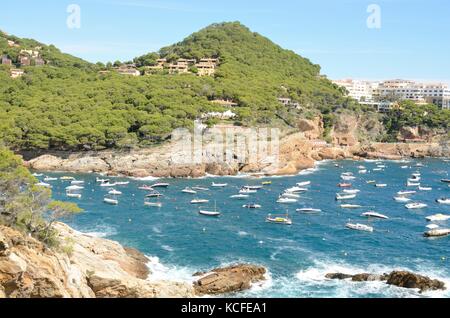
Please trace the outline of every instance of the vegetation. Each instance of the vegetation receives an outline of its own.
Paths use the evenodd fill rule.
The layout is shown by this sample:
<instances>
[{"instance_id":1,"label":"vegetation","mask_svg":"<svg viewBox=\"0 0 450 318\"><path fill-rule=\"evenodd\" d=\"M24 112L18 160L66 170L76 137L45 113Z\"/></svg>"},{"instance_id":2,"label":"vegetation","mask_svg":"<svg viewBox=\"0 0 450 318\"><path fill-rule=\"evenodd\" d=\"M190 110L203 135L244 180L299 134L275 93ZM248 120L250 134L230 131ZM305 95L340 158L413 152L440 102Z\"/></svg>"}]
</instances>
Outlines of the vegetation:
<instances>
[{"instance_id":1,"label":"vegetation","mask_svg":"<svg viewBox=\"0 0 450 318\"><path fill-rule=\"evenodd\" d=\"M37 238L50 246L57 246L56 234L52 227L53 223L57 220L61 219L82 211L75 204L51 200L51 190L36 185L37 181L23 165L21 159L5 148L0 147L0 224L16 228Z\"/></svg>"}]
</instances>

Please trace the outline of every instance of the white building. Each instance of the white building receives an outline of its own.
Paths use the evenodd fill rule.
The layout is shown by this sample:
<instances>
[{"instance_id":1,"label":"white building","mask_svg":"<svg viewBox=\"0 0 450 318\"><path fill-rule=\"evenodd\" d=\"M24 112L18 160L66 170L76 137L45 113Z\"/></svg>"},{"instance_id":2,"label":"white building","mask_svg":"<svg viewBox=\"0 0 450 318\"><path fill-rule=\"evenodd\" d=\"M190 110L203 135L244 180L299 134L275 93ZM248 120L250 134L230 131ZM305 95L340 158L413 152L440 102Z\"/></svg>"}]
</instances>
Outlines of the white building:
<instances>
[{"instance_id":1,"label":"white building","mask_svg":"<svg viewBox=\"0 0 450 318\"><path fill-rule=\"evenodd\" d=\"M348 93L347 97L348 96L360 102L369 102L373 101L374 90L377 88L378 84L377 82L364 81L360 80L345 79L343 80L336 80L332 82L337 85L346 89Z\"/></svg>"}]
</instances>

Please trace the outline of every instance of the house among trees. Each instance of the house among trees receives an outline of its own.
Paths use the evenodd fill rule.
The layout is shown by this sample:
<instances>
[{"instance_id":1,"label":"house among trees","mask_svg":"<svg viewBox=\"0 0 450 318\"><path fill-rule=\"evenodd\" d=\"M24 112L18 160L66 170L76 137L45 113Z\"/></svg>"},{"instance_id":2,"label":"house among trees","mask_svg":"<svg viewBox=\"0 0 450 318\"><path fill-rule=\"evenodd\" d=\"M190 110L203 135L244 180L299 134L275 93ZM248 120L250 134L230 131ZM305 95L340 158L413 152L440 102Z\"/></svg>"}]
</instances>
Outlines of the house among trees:
<instances>
[{"instance_id":1,"label":"house among trees","mask_svg":"<svg viewBox=\"0 0 450 318\"><path fill-rule=\"evenodd\" d=\"M211 102L219 105L225 107L237 107L238 105L239 104L231 100L227 99L226 100L222 99L215 99L217 100L212 100Z\"/></svg>"},{"instance_id":2,"label":"house among trees","mask_svg":"<svg viewBox=\"0 0 450 318\"><path fill-rule=\"evenodd\" d=\"M35 66L41 66L45 65L45 60L40 57L38 57L34 59Z\"/></svg>"},{"instance_id":3,"label":"house among trees","mask_svg":"<svg viewBox=\"0 0 450 318\"><path fill-rule=\"evenodd\" d=\"M198 73L196 73L200 76L211 76L215 74L216 68L218 61L217 59L211 58L202 58L196 65L197 70L198 68Z\"/></svg>"},{"instance_id":4,"label":"house among trees","mask_svg":"<svg viewBox=\"0 0 450 318\"><path fill-rule=\"evenodd\" d=\"M31 58L29 56L25 55L20 55L19 58L19 62L20 66L30 66L31 64Z\"/></svg>"},{"instance_id":5,"label":"house among trees","mask_svg":"<svg viewBox=\"0 0 450 318\"><path fill-rule=\"evenodd\" d=\"M20 47L20 45L16 44L14 41L10 40L7 41L9 47Z\"/></svg>"},{"instance_id":6,"label":"house among trees","mask_svg":"<svg viewBox=\"0 0 450 318\"><path fill-rule=\"evenodd\" d=\"M140 71L136 69L133 65L123 65L117 68L116 69L118 73L124 75L139 76L141 75Z\"/></svg>"},{"instance_id":7,"label":"house among trees","mask_svg":"<svg viewBox=\"0 0 450 318\"><path fill-rule=\"evenodd\" d=\"M189 73L189 65L187 62L187 60L181 59L174 63L173 63L168 66L169 72L171 74Z\"/></svg>"},{"instance_id":8,"label":"house among trees","mask_svg":"<svg viewBox=\"0 0 450 318\"><path fill-rule=\"evenodd\" d=\"M294 101L290 98L278 98L278 101L284 105L288 107L290 107L298 109L300 108L300 104L299 103Z\"/></svg>"},{"instance_id":9,"label":"house among trees","mask_svg":"<svg viewBox=\"0 0 450 318\"><path fill-rule=\"evenodd\" d=\"M4 65L12 65L12 60L8 58L8 56L7 55L3 55L1 59L1 64Z\"/></svg>"},{"instance_id":10,"label":"house among trees","mask_svg":"<svg viewBox=\"0 0 450 318\"><path fill-rule=\"evenodd\" d=\"M15 79L16 78L21 77L24 73L24 71L20 69L12 69L11 68L10 73L11 78Z\"/></svg>"}]
</instances>

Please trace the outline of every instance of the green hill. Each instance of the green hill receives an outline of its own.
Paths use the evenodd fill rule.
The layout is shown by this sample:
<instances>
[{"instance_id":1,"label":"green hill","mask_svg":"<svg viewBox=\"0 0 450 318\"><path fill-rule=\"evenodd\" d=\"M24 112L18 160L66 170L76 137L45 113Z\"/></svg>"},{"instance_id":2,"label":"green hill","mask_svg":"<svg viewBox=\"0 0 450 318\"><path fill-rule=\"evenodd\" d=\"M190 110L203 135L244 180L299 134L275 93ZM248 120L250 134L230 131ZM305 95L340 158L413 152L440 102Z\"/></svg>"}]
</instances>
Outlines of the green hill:
<instances>
[{"instance_id":1,"label":"green hill","mask_svg":"<svg viewBox=\"0 0 450 318\"><path fill-rule=\"evenodd\" d=\"M329 125L333 113L341 108L359 109L357 104L343 97L342 91L320 75L320 67L292 52L282 48L238 23L224 23L212 25L190 36L180 43L164 48L159 52L136 58L138 66L152 65L158 57L164 57L171 61L180 58L219 58L219 64L215 75L200 77L193 74L168 74L164 72L136 77L118 74L111 65L93 64L61 52L53 46L34 41L0 34L0 53L8 55L16 65L21 50L40 46L40 52L47 65L23 67L25 74L17 79L10 78L9 66L0 66L0 140L15 150L81 150L146 146L166 140L175 127L192 127L193 120L210 111L222 111L226 109L210 101L214 99L232 99L240 105L233 110L238 116L233 123L241 125L274 125L287 128L297 117L323 113ZM300 109L289 109L278 101L278 97L289 97L300 104ZM8 40L15 42L19 47L10 47ZM209 119L209 125L215 122Z\"/></svg>"}]
</instances>

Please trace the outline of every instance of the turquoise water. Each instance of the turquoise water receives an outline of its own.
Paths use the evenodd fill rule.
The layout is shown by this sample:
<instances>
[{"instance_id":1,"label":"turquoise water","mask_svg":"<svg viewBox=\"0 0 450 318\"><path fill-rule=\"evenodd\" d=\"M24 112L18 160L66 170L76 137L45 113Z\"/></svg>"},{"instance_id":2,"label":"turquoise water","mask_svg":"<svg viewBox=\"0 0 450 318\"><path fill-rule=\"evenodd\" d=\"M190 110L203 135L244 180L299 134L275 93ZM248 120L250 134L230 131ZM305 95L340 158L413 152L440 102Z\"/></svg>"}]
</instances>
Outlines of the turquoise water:
<instances>
[{"instance_id":1,"label":"turquoise water","mask_svg":"<svg viewBox=\"0 0 450 318\"><path fill-rule=\"evenodd\" d=\"M340 169L334 161L322 162L316 168L305 171L296 176L261 179L242 177L190 179L170 179L157 181L171 183L169 188L159 190L165 195L161 200L163 208L143 207L145 192L136 188L154 181L130 180L130 185L114 187L123 192L118 206L111 206L101 202L108 189L99 187L95 180L96 175L80 174L72 176L86 181L82 199L74 199L86 212L66 221L77 230L118 241L125 245L134 247L151 257L149 265L156 278L190 281L193 272L239 262L246 262L264 265L269 269L268 281L239 296L270 297L449 297L450 291L434 292L421 295L416 291L390 287L380 282L360 283L325 280L324 275L329 272L384 272L396 269L407 269L442 279L450 286L450 237L429 240L422 236L427 224L425 216L440 213L450 214L450 206L439 205L433 201L440 197L450 197L450 188L438 180L449 177L450 165L449 161L429 159L407 162L382 161L386 168L382 171L374 171L376 162L339 161ZM394 202L393 197L398 191L407 189L406 180L416 169L422 173L422 186L432 186L434 191L419 191L412 198L416 201L427 203L428 207L422 210L407 210L402 203ZM352 171L357 178L352 184L362 192L351 203L363 205L361 209L351 210L341 209L335 199L341 172ZM278 193L300 181L311 181L310 190L302 195L298 203L290 205L276 204ZM273 182L246 201L229 199L244 185L259 185L268 179ZM214 210L214 200L222 214L221 218L209 218L198 214L198 207L189 203L194 198L210 199L210 203L201 207ZM285 213L288 209L293 221L293 226L276 225L264 222L268 213ZM195 196L180 192L187 186L199 186L210 187L211 182L224 182L230 184L226 188L200 192ZM347 221L374 226L373 234L345 229ZM68 182L52 181L54 198L67 200L63 191ZM386 215L391 219L369 221L359 215L371 209ZM319 215L304 215L294 211L302 206L323 209ZM246 210L242 205L251 201L263 205L261 210ZM389 185L385 188L377 188L372 184L367 184L368 179ZM370 171L366 174L358 174L358 165L364 165ZM72 175L65 173L48 173L52 176ZM450 221L440 225L449 228ZM408 169L399 169L403 165L408 165ZM416 167L419 162L425 167Z\"/></svg>"}]
</instances>

